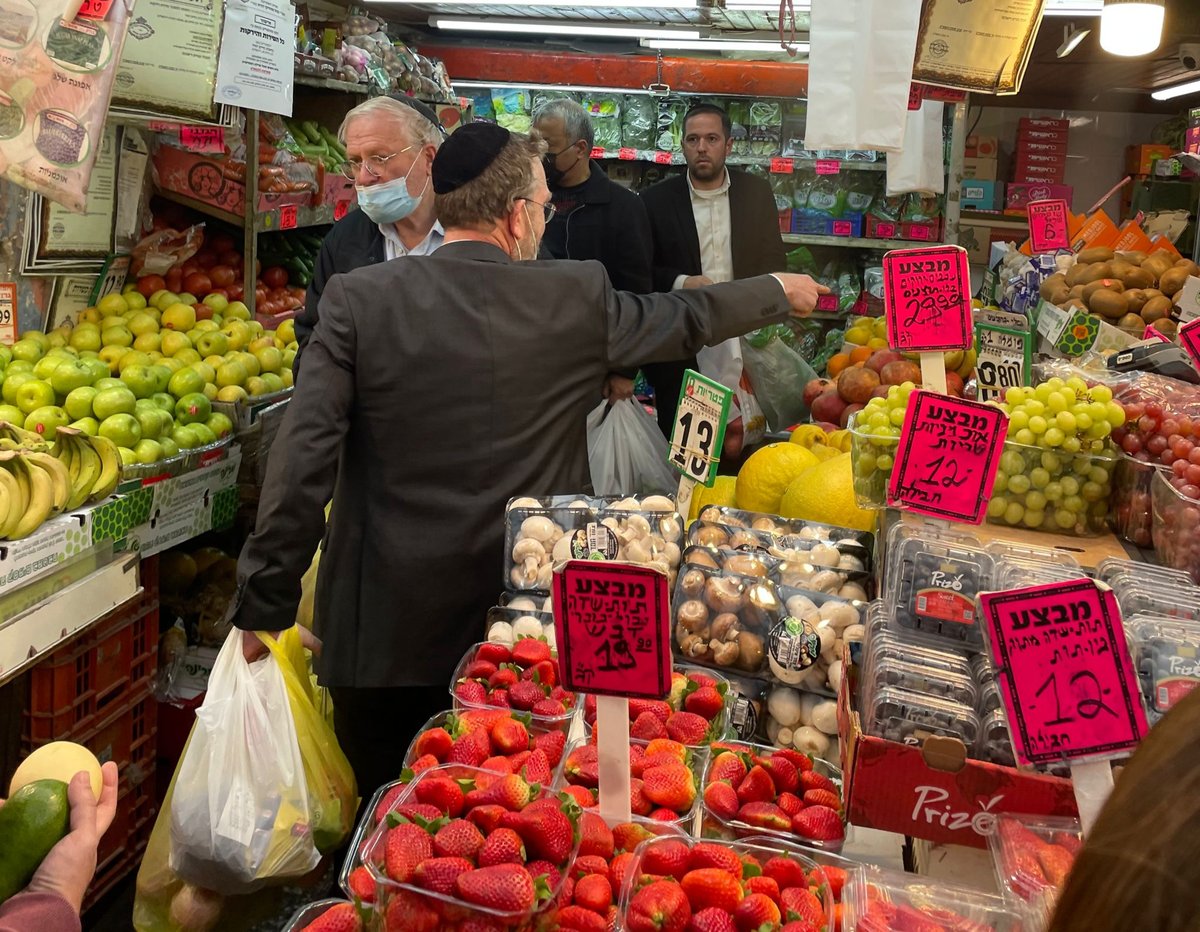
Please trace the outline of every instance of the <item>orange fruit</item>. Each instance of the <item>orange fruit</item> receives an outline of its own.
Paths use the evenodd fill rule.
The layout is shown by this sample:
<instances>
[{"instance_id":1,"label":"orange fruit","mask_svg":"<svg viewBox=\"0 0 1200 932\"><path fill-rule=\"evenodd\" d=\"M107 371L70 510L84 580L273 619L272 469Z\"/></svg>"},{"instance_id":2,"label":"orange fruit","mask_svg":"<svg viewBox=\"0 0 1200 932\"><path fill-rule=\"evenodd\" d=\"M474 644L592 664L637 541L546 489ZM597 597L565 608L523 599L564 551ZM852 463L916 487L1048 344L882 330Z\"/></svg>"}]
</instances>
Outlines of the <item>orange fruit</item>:
<instances>
[{"instance_id":1,"label":"orange fruit","mask_svg":"<svg viewBox=\"0 0 1200 932\"><path fill-rule=\"evenodd\" d=\"M831 357L827 363L827 371L829 378L836 378L838 374L850 365L850 356L843 353L838 353Z\"/></svg>"},{"instance_id":2,"label":"orange fruit","mask_svg":"<svg viewBox=\"0 0 1200 932\"><path fill-rule=\"evenodd\" d=\"M868 346L864 347L856 347L850 354L850 360L851 364L865 363L875 351Z\"/></svg>"}]
</instances>

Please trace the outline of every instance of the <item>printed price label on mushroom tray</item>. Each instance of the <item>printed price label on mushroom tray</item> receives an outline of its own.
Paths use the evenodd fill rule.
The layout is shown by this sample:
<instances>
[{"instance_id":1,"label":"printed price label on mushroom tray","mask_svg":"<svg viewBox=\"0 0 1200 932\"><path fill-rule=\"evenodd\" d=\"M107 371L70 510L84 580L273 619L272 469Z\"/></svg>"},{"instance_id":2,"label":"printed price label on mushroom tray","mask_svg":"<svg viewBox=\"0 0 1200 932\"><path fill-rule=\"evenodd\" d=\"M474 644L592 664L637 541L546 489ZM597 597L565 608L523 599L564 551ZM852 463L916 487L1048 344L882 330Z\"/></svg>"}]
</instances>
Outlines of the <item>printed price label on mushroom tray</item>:
<instances>
[{"instance_id":1,"label":"printed price label on mushroom tray","mask_svg":"<svg viewBox=\"0 0 1200 932\"><path fill-rule=\"evenodd\" d=\"M295 205L288 205L279 208L279 228L283 230L294 229L297 225L297 209Z\"/></svg>"},{"instance_id":2,"label":"printed price label on mushroom tray","mask_svg":"<svg viewBox=\"0 0 1200 932\"><path fill-rule=\"evenodd\" d=\"M203 152L222 153L224 149L224 132L223 127L194 126L180 125L179 130L180 142L183 147L195 152Z\"/></svg>"},{"instance_id":3,"label":"printed price label on mushroom tray","mask_svg":"<svg viewBox=\"0 0 1200 932\"><path fill-rule=\"evenodd\" d=\"M1087 579L980 594L985 634L994 664L1018 762L1025 765L1112 758L1134 748L1148 729L1117 601L1111 588Z\"/></svg>"},{"instance_id":4,"label":"printed price label on mushroom tray","mask_svg":"<svg viewBox=\"0 0 1200 932\"><path fill-rule=\"evenodd\" d=\"M566 688L600 695L661 699L669 693L671 677L669 586L665 575L649 567L571 560L555 572L553 585L555 630L562 679Z\"/></svg>"},{"instance_id":5,"label":"printed price label on mushroom tray","mask_svg":"<svg viewBox=\"0 0 1200 932\"><path fill-rule=\"evenodd\" d=\"M911 393L888 491L889 504L934 517L976 524L981 523L991 494L1007 428L1007 416L994 406L922 390Z\"/></svg>"},{"instance_id":6,"label":"printed price label on mushroom tray","mask_svg":"<svg viewBox=\"0 0 1200 932\"><path fill-rule=\"evenodd\" d=\"M678 401L668 457L669 464L686 476L709 487L713 485L722 448L732 393L730 389L691 370L686 370Z\"/></svg>"},{"instance_id":7,"label":"printed price label on mushroom tray","mask_svg":"<svg viewBox=\"0 0 1200 932\"><path fill-rule=\"evenodd\" d=\"M1036 254L1070 248L1069 221L1069 209L1066 201L1062 199L1031 201L1027 207L1031 250Z\"/></svg>"},{"instance_id":8,"label":"printed price label on mushroom tray","mask_svg":"<svg viewBox=\"0 0 1200 932\"><path fill-rule=\"evenodd\" d=\"M968 349L972 342L969 268L966 250L957 246L934 247L891 251L884 256L884 294L889 346L897 350L911 352L927 352Z\"/></svg>"}]
</instances>

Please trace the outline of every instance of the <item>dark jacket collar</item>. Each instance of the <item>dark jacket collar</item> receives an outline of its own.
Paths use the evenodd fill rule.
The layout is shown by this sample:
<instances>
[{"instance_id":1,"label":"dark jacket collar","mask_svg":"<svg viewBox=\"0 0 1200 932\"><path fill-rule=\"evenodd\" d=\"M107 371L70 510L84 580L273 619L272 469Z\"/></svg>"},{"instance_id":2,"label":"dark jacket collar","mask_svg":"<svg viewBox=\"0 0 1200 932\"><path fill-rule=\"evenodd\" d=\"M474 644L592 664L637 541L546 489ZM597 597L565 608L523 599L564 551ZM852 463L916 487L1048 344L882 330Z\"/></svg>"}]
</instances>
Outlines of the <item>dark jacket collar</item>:
<instances>
[{"instance_id":1,"label":"dark jacket collar","mask_svg":"<svg viewBox=\"0 0 1200 932\"><path fill-rule=\"evenodd\" d=\"M476 241L457 241L445 243L433 256L443 256L451 258L466 259L511 264L513 261L511 257L498 247L493 244Z\"/></svg>"},{"instance_id":2,"label":"dark jacket collar","mask_svg":"<svg viewBox=\"0 0 1200 932\"><path fill-rule=\"evenodd\" d=\"M610 180L605 172L596 162L592 161L590 165L590 173L588 179L580 185L569 189L559 189L559 191L569 190L578 194L578 202L588 204L610 203L611 199L611 186L615 183Z\"/></svg>"}]
</instances>

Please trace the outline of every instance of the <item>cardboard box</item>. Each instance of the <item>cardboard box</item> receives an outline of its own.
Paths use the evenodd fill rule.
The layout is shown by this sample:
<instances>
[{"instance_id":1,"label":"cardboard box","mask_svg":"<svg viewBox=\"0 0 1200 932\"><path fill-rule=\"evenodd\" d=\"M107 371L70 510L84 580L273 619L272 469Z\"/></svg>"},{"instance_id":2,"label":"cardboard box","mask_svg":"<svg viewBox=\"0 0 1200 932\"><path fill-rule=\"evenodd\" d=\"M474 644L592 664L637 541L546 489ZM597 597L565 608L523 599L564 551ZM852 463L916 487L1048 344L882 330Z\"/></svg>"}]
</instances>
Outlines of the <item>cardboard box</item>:
<instances>
[{"instance_id":1,"label":"cardboard box","mask_svg":"<svg viewBox=\"0 0 1200 932\"><path fill-rule=\"evenodd\" d=\"M1043 166L1033 166L1027 165L1014 170L1013 183L1036 184L1049 184L1062 185L1065 179L1065 167Z\"/></svg>"},{"instance_id":2,"label":"cardboard box","mask_svg":"<svg viewBox=\"0 0 1200 932\"><path fill-rule=\"evenodd\" d=\"M1030 201L1053 199L1064 199L1070 206L1073 196L1073 189L1069 186L1052 183L1012 183L1007 186L1005 204L1007 209L1024 210Z\"/></svg>"},{"instance_id":3,"label":"cardboard box","mask_svg":"<svg viewBox=\"0 0 1200 932\"><path fill-rule=\"evenodd\" d=\"M960 196L960 208L966 210L1000 210L1004 204L1004 183L994 180L981 180L972 178L962 181Z\"/></svg>"},{"instance_id":4,"label":"cardboard box","mask_svg":"<svg viewBox=\"0 0 1200 932\"><path fill-rule=\"evenodd\" d=\"M1134 145L1126 147L1126 172L1132 175L1149 175L1154 173L1154 163L1161 159L1168 158L1174 154L1174 147L1162 145Z\"/></svg>"},{"instance_id":5,"label":"cardboard box","mask_svg":"<svg viewBox=\"0 0 1200 932\"><path fill-rule=\"evenodd\" d=\"M1061 140L1055 139L1038 139L1023 136L1018 139L1016 154L1018 158L1024 155L1055 155L1065 159L1068 153L1068 144L1065 138Z\"/></svg>"},{"instance_id":6,"label":"cardboard box","mask_svg":"<svg viewBox=\"0 0 1200 932\"><path fill-rule=\"evenodd\" d=\"M1065 146L1069 143L1069 134L1067 130L1051 129L1024 129L1018 133L1017 142L1018 149L1024 145L1035 142L1042 143L1050 143Z\"/></svg>"},{"instance_id":7,"label":"cardboard box","mask_svg":"<svg viewBox=\"0 0 1200 932\"><path fill-rule=\"evenodd\" d=\"M294 52L294 69L295 73L314 77L333 78L336 72L336 65L334 61L325 57Z\"/></svg>"},{"instance_id":8,"label":"cardboard box","mask_svg":"<svg viewBox=\"0 0 1200 932\"><path fill-rule=\"evenodd\" d=\"M967 137L965 145L965 155L969 158L999 158L999 145L998 138L994 136L972 135Z\"/></svg>"},{"instance_id":9,"label":"cardboard box","mask_svg":"<svg viewBox=\"0 0 1200 932\"><path fill-rule=\"evenodd\" d=\"M153 165L158 186L162 189L201 201L240 216L245 216L246 189L244 181L245 166L226 159L190 152L168 145L159 145L153 156ZM255 212L264 213L289 205L308 206L313 200L313 191L282 193L260 193Z\"/></svg>"},{"instance_id":10,"label":"cardboard box","mask_svg":"<svg viewBox=\"0 0 1200 932\"><path fill-rule=\"evenodd\" d=\"M1070 127L1070 120L1063 118L1032 118L1024 117L1019 120L1018 126L1021 131L1027 130L1068 132Z\"/></svg>"},{"instance_id":11,"label":"cardboard box","mask_svg":"<svg viewBox=\"0 0 1200 932\"><path fill-rule=\"evenodd\" d=\"M942 219L925 222L894 222L882 220L870 215L866 219L866 236L870 238L903 240L928 243L938 242L941 237Z\"/></svg>"},{"instance_id":12,"label":"cardboard box","mask_svg":"<svg viewBox=\"0 0 1200 932\"><path fill-rule=\"evenodd\" d=\"M1191 154L1200 154L1200 108L1196 108L1189 111L1189 124L1186 132L1185 145L1185 151Z\"/></svg>"},{"instance_id":13,"label":"cardboard box","mask_svg":"<svg viewBox=\"0 0 1200 932\"><path fill-rule=\"evenodd\" d=\"M340 201L344 201L348 204L355 203L357 198L356 187L354 181L348 179L339 172L326 171L322 164L318 169L318 182L321 188L315 204L323 205L334 204Z\"/></svg>"},{"instance_id":14,"label":"cardboard box","mask_svg":"<svg viewBox=\"0 0 1200 932\"><path fill-rule=\"evenodd\" d=\"M999 163L996 157L988 158L964 158L963 167L963 177L982 181L987 180L996 181L999 176Z\"/></svg>"}]
</instances>

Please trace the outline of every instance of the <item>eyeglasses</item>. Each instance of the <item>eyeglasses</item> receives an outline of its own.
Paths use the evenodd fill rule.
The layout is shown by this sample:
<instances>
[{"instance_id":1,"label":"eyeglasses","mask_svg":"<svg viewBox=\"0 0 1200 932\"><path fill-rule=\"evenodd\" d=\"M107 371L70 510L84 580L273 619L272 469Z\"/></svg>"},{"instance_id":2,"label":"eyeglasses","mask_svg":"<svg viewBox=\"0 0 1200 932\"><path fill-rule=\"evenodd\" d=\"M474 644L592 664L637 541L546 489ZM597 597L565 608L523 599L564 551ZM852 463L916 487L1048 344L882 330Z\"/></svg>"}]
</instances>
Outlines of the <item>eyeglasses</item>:
<instances>
[{"instance_id":1,"label":"eyeglasses","mask_svg":"<svg viewBox=\"0 0 1200 932\"><path fill-rule=\"evenodd\" d=\"M385 165L389 160L415 147L410 145L404 149L386 156L371 156L362 161L348 160L342 163L339 167L343 176L352 181L357 179L359 169L365 167L368 175L373 178L381 178Z\"/></svg>"},{"instance_id":2,"label":"eyeglasses","mask_svg":"<svg viewBox=\"0 0 1200 932\"><path fill-rule=\"evenodd\" d=\"M541 203L527 197L520 199L529 203L535 204L543 209L545 223L549 223L557 213L557 207L551 203Z\"/></svg>"}]
</instances>

